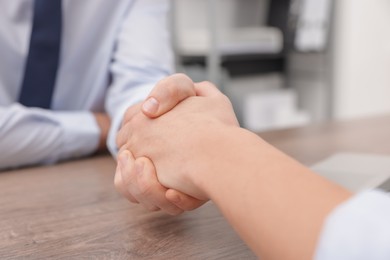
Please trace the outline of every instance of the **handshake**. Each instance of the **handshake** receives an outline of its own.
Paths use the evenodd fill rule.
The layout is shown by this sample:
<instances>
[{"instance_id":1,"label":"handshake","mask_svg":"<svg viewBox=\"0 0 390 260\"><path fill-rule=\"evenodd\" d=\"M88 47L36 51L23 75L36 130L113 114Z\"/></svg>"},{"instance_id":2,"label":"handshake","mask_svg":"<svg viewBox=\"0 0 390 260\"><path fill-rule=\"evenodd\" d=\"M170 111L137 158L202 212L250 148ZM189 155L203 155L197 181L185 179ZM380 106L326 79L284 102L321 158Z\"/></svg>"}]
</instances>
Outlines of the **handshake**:
<instances>
[{"instance_id":1,"label":"handshake","mask_svg":"<svg viewBox=\"0 0 390 260\"><path fill-rule=\"evenodd\" d=\"M267 143L257 135L239 127L230 102L216 87L209 83L194 83L185 75L174 75L158 83L145 102L137 107L132 107L127 110L122 126L117 137L117 144L120 148L115 179L116 188L131 202L140 203L150 210L162 210L173 215L197 208L209 200L213 201L243 239L260 258L281 259L313 259L324 222L329 214L337 207L351 198L352 194L345 189L319 176L306 167ZM336 248L330 248L331 252L338 252L339 244ZM329 248L325 247L324 255L328 255ZM341 259L346 257L330 257Z\"/></svg>"},{"instance_id":2,"label":"handshake","mask_svg":"<svg viewBox=\"0 0 390 260\"><path fill-rule=\"evenodd\" d=\"M239 128L231 103L215 86L208 82L196 83L183 74L176 74L160 81L143 103L129 108L125 114L122 126L117 136L117 145L119 149L115 179L115 185L118 191L131 202L141 204L149 210L154 211L162 210L171 215L176 215L199 207L211 199L204 182L214 182L219 179L218 172L225 167L223 163L224 144L226 139L230 139L229 130Z\"/></svg>"}]
</instances>

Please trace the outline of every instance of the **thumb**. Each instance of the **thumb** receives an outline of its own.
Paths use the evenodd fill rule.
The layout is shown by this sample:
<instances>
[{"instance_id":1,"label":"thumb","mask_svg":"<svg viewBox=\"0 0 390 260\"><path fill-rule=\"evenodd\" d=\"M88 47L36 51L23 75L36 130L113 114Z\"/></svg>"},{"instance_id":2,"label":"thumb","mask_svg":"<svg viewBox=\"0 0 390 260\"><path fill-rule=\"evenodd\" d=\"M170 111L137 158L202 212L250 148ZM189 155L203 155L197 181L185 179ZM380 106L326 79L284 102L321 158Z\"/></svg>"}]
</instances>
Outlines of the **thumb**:
<instances>
[{"instance_id":1,"label":"thumb","mask_svg":"<svg viewBox=\"0 0 390 260\"><path fill-rule=\"evenodd\" d=\"M171 76L164 79L157 83L157 84L151 92L146 100L142 105L142 110L145 115L151 118L155 118L160 116L164 114L172 109L179 103L183 100L189 97L196 95L195 88L193 81L187 76L183 74L175 74Z\"/></svg>"}]
</instances>

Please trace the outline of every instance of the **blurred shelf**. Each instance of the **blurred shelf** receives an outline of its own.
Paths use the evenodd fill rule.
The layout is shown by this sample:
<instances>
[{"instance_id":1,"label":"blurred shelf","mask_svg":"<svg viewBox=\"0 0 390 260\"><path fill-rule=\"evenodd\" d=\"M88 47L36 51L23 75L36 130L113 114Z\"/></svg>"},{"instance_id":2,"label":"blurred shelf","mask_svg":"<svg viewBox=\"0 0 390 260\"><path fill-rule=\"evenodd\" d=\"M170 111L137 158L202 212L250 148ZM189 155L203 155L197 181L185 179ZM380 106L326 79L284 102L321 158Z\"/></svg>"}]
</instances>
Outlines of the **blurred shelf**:
<instances>
[{"instance_id":1,"label":"blurred shelf","mask_svg":"<svg viewBox=\"0 0 390 260\"><path fill-rule=\"evenodd\" d=\"M268 73L277 71L279 72L284 71L286 66L285 57L284 53L279 53L277 54L257 54L235 55L225 55L221 57L221 64L222 68L226 69L230 76L240 76L256 74L263 73ZM184 66L191 66L195 65L202 66L206 66L207 62L207 56L181 56L181 61Z\"/></svg>"},{"instance_id":2,"label":"blurred shelf","mask_svg":"<svg viewBox=\"0 0 390 260\"><path fill-rule=\"evenodd\" d=\"M196 65L205 67L209 71L209 75L212 79L221 79L222 70L227 71L230 76L239 76L275 72L286 73L288 46L290 41L289 23L289 13L291 0L284 0L270 1L265 5L268 10L267 14L262 24L255 24L232 28L220 28L217 24L218 12L224 8L220 8L224 1L214 0L207 0L208 5L206 6L208 14L208 25L204 28L191 28L176 36L176 45L179 64L186 66ZM245 4L252 4L254 9L260 6L254 1L246 1ZM245 3L237 1L238 6ZM245 8L251 8L246 5ZM222 82L218 80L216 83Z\"/></svg>"}]
</instances>

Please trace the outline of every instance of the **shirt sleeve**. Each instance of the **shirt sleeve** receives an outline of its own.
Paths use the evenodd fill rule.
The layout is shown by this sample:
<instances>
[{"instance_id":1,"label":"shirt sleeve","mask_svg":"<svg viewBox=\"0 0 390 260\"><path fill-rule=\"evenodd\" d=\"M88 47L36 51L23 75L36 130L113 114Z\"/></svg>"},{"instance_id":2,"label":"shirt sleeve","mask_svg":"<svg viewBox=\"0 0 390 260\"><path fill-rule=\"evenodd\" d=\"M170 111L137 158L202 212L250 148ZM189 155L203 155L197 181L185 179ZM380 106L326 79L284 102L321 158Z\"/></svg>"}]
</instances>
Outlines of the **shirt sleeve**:
<instances>
[{"instance_id":1,"label":"shirt sleeve","mask_svg":"<svg viewBox=\"0 0 390 260\"><path fill-rule=\"evenodd\" d=\"M173 54L171 44L168 18L169 4L169 0L137 0L129 9L123 20L122 25L118 33L116 46L111 67L112 82L106 100L106 110L112 119L112 123L107 142L107 145L112 154L115 156L118 150L115 143L116 135L122 121L124 113L128 107L144 100L155 85L160 80L173 72Z\"/></svg>"},{"instance_id":2,"label":"shirt sleeve","mask_svg":"<svg viewBox=\"0 0 390 260\"><path fill-rule=\"evenodd\" d=\"M4 169L37 164L50 164L62 160L80 157L93 153L97 148L99 140L100 131L92 114L88 112L57 112L36 108L28 108L16 103L7 107L0 107L0 169Z\"/></svg>"},{"instance_id":3,"label":"shirt sleeve","mask_svg":"<svg viewBox=\"0 0 390 260\"><path fill-rule=\"evenodd\" d=\"M339 259L347 260L352 259L356 260L361 259L365 259L386 260L390 259L390 198L389 194L379 191L367 191L357 195L334 210L328 218L324 226L317 250L316 255L316 259L322 260Z\"/></svg>"}]
</instances>

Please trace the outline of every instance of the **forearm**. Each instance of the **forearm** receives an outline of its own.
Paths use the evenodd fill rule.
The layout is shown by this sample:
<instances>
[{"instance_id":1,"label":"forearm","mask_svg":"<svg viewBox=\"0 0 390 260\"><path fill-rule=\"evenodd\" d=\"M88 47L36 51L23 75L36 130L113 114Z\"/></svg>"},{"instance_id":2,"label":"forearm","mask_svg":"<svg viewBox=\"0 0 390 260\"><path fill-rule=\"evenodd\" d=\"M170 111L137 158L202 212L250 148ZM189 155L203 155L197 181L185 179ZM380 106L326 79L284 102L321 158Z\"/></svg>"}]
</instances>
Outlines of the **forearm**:
<instances>
[{"instance_id":1,"label":"forearm","mask_svg":"<svg viewBox=\"0 0 390 260\"><path fill-rule=\"evenodd\" d=\"M99 136L99 130L92 115L88 112L56 112L39 109L30 109L16 104L9 107L4 107L0 108L0 169L36 164L47 163L51 163L62 160L83 156L92 153L96 150Z\"/></svg>"},{"instance_id":2,"label":"forearm","mask_svg":"<svg viewBox=\"0 0 390 260\"><path fill-rule=\"evenodd\" d=\"M121 125L126 109L144 100L148 95L158 81L174 72L174 64L172 47L169 38L170 33L168 23L169 1L165 0L158 1L135 1L131 9L125 16L116 37L116 47L112 57L112 63L110 67L110 71L112 78L112 83L107 94L107 98L105 102L105 109L112 119L111 123L111 127L108 138L108 147L111 153L116 156L118 148L115 143L117 133Z\"/></svg>"},{"instance_id":3,"label":"forearm","mask_svg":"<svg viewBox=\"0 0 390 260\"><path fill-rule=\"evenodd\" d=\"M241 236L257 254L267 259L312 259L317 242L324 220L334 207L349 198L351 194L337 185L333 184L314 174L308 169L277 150L253 134L238 128L229 128L225 133L215 137L218 144L213 146L212 151L208 152L217 157L217 161L222 163L214 167L211 172L196 176L194 181L198 183L221 210L225 216Z\"/></svg>"}]
</instances>

